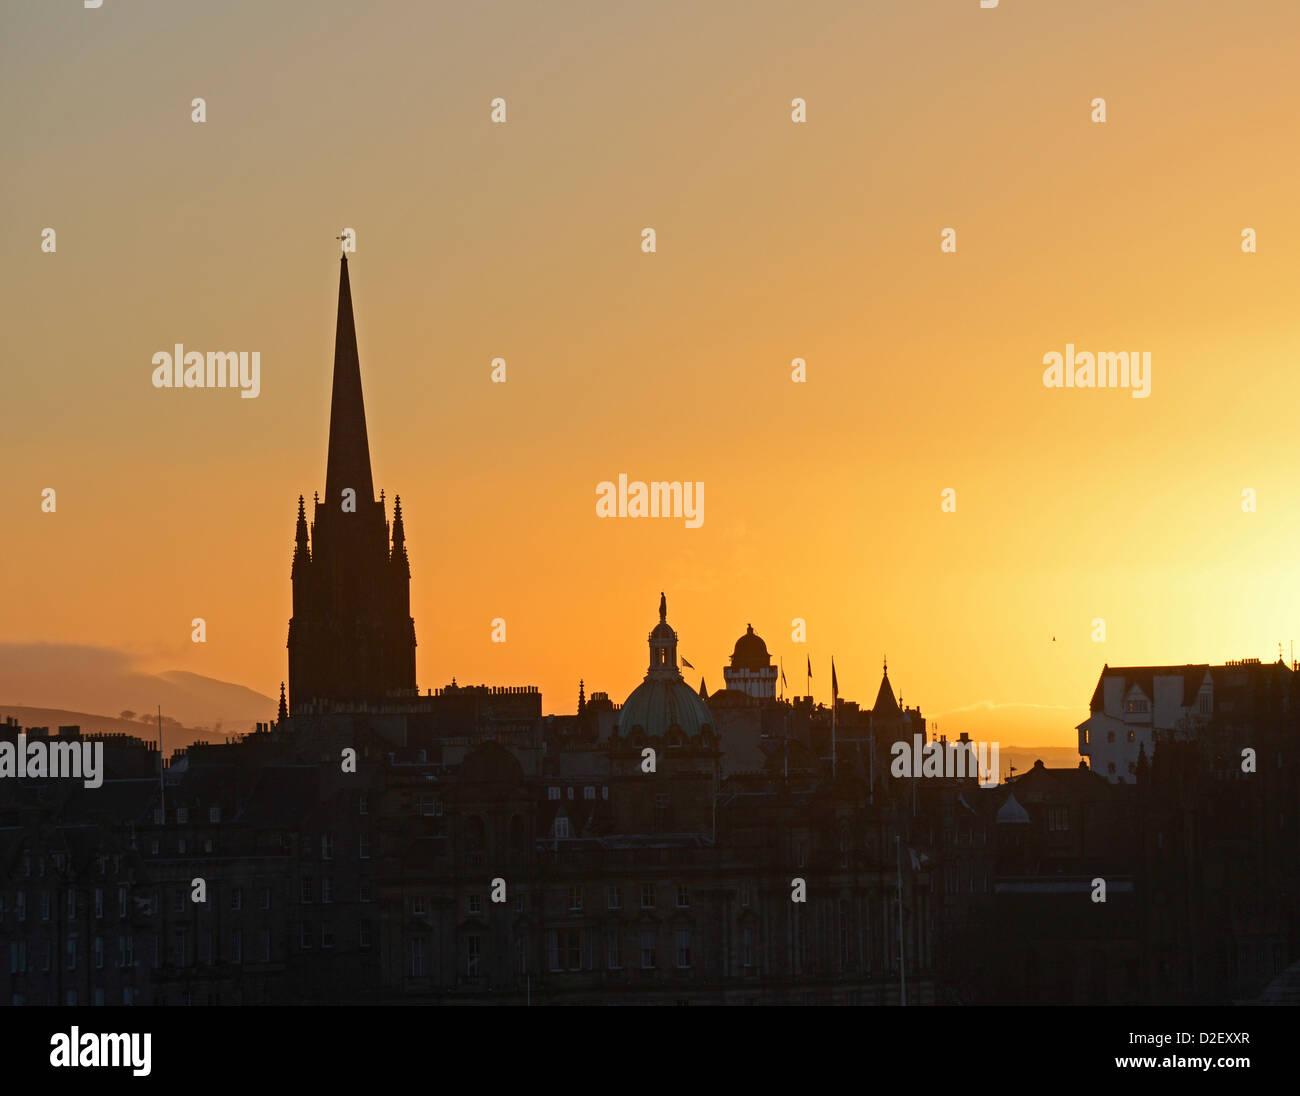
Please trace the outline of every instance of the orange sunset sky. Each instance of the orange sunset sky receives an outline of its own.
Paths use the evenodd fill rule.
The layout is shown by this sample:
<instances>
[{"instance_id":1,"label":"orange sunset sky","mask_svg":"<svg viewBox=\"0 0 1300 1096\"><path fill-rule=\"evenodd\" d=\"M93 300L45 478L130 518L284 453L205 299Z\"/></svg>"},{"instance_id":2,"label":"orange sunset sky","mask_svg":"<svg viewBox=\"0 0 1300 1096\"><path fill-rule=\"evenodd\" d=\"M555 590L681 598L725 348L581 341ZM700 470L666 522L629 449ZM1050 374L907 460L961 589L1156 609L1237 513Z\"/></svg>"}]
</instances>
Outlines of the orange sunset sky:
<instances>
[{"instance_id":1,"label":"orange sunset sky","mask_svg":"<svg viewBox=\"0 0 1300 1096\"><path fill-rule=\"evenodd\" d=\"M284 677L296 498L323 489L341 228L357 230L351 272L375 484L404 501L421 689L449 682L539 685L547 712L574 711L579 679L619 701L641 680L661 589L685 655L715 690L734 641L752 622L799 692L811 654L816 697L828 700L833 653L843 696L871 703L886 652L896 690L949 733L1070 746L1102 665L1271 659L1299 633L1300 485L1296 481L1300 258L1300 7L1291 0L1006 0L990 11L969 0L862 3L176 3L105 0L103 7L7 2L0 11L0 344L5 428L0 433L0 644L74 644L123 651L144 671L188 670L274 694ZM260 351L262 394L152 388L152 354L180 342L188 349ZM705 482L704 524L596 518L596 484L618 477ZM1043 387L1043 355L1066 346L1152 353L1152 394ZM490 383L492 358L507 359L508 383ZM191 643L191 618L207 619L207 644ZM943 228L957 229L957 253L940 253ZM492 618L506 618L508 642L491 643ZM794 357L807 360L807 384L790 382ZM807 124L791 123L793 98L807 100ZM496 96L507 100L507 124L489 121ZM1090 121L1094 97L1107 99L1107 123ZM657 230L657 254L640 251L645 226ZM792 619L806 619L808 643L791 642ZM1258 254L1242 253L1244 227L1258 232ZM42 228L57 230L57 252L41 252ZM45 487L57 489L57 513L40 511ZM957 513L940 512L943 489L956 490ZM191 122L193 98L206 99L207 122Z\"/></svg>"}]
</instances>

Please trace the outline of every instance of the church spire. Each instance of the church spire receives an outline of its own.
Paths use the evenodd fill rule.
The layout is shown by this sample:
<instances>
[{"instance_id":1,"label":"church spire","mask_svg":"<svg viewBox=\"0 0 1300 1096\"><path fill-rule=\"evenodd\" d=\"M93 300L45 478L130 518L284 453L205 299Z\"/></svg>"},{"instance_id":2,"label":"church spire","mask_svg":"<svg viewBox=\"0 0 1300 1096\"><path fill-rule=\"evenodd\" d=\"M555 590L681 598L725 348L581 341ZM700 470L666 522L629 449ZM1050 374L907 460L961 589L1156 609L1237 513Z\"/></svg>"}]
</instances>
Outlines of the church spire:
<instances>
[{"instance_id":1,"label":"church spire","mask_svg":"<svg viewBox=\"0 0 1300 1096\"><path fill-rule=\"evenodd\" d=\"M291 571L291 577L301 564L309 564L311 560L311 553L309 544L308 527L305 511L304 497L300 494L297 518L295 541L295 549Z\"/></svg>"},{"instance_id":2,"label":"church spire","mask_svg":"<svg viewBox=\"0 0 1300 1096\"><path fill-rule=\"evenodd\" d=\"M405 553L405 538L400 499L398 494L395 498L395 510L392 528L392 550L394 556Z\"/></svg>"},{"instance_id":3,"label":"church spire","mask_svg":"<svg viewBox=\"0 0 1300 1096\"><path fill-rule=\"evenodd\" d=\"M282 723L288 718L285 687L285 683L282 681L281 686L279 704L277 715L277 723Z\"/></svg>"},{"instance_id":4,"label":"church spire","mask_svg":"<svg viewBox=\"0 0 1300 1096\"><path fill-rule=\"evenodd\" d=\"M347 261L343 255L340 276L328 450L325 499L328 514L341 511L344 489L354 489L358 513L374 502L374 495L356 337Z\"/></svg>"}]
</instances>

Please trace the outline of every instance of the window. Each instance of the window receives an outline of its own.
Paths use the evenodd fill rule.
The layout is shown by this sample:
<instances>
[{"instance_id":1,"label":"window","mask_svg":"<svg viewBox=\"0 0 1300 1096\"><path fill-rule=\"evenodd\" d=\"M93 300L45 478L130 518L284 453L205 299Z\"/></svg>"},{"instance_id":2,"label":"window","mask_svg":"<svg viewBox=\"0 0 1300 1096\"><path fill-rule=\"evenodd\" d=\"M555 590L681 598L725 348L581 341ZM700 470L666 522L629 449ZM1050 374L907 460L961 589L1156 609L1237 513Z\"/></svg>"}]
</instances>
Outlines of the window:
<instances>
[{"instance_id":1,"label":"window","mask_svg":"<svg viewBox=\"0 0 1300 1096\"><path fill-rule=\"evenodd\" d=\"M561 815L554 820L554 837L558 839L567 839L570 835L569 821L567 817Z\"/></svg>"},{"instance_id":2,"label":"window","mask_svg":"<svg viewBox=\"0 0 1300 1096\"><path fill-rule=\"evenodd\" d=\"M334 944L334 935L332 922L325 921L321 925L321 945L322 949L333 948Z\"/></svg>"},{"instance_id":3,"label":"window","mask_svg":"<svg viewBox=\"0 0 1300 1096\"><path fill-rule=\"evenodd\" d=\"M150 845L151 851L151 855L158 856L160 852L160 841L157 839L152 839Z\"/></svg>"},{"instance_id":4,"label":"window","mask_svg":"<svg viewBox=\"0 0 1300 1096\"><path fill-rule=\"evenodd\" d=\"M795 844L795 851L796 867L801 868L805 867L806 853L806 842L800 841Z\"/></svg>"},{"instance_id":5,"label":"window","mask_svg":"<svg viewBox=\"0 0 1300 1096\"><path fill-rule=\"evenodd\" d=\"M1108 743L1115 743L1115 731L1109 731L1107 737Z\"/></svg>"},{"instance_id":6,"label":"window","mask_svg":"<svg viewBox=\"0 0 1300 1096\"><path fill-rule=\"evenodd\" d=\"M1056 832L1068 831L1069 827L1069 805L1049 805L1047 812L1047 827L1049 831Z\"/></svg>"},{"instance_id":7,"label":"window","mask_svg":"<svg viewBox=\"0 0 1300 1096\"><path fill-rule=\"evenodd\" d=\"M418 917L422 917L428 915L424 898L420 897L412 898L412 915Z\"/></svg>"},{"instance_id":8,"label":"window","mask_svg":"<svg viewBox=\"0 0 1300 1096\"><path fill-rule=\"evenodd\" d=\"M481 936L475 933L467 935L467 977L476 978L480 975L481 957Z\"/></svg>"},{"instance_id":9,"label":"window","mask_svg":"<svg viewBox=\"0 0 1300 1096\"><path fill-rule=\"evenodd\" d=\"M689 908L690 904L689 886L680 883L677 888L677 897L676 902L677 908Z\"/></svg>"},{"instance_id":10,"label":"window","mask_svg":"<svg viewBox=\"0 0 1300 1096\"><path fill-rule=\"evenodd\" d=\"M104 965L104 943L102 937L96 936L93 940L93 954L94 964L96 969L103 969Z\"/></svg>"},{"instance_id":11,"label":"window","mask_svg":"<svg viewBox=\"0 0 1300 1096\"><path fill-rule=\"evenodd\" d=\"M669 796L667 792L660 791L655 793L655 806L657 810L666 810L669 805Z\"/></svg>"},{"instance_id":12,"label":"window","mask_svg":"<svg viewBox=\"0 0 1300 1096\"><path fill-rule=\"evenodd\" d=\"M747 968L751 968L754 966L753 929L747 926L742 931L742 945L743 965Z\"/></svg>"},{"instance_id":13,"label":"window","mask_svg":"<svg viewBox=\"0 0 1300 1096\"><path fill-rule=\"evenodd\" d=\"M360 884L359 891L359 900L364 903L368 903L373 901L373 892L371 880L363 880Z\"/></svg>"},{"instance_id":14,"label":"window","mask_svg":"<svg viewBox=\"0 0 1300 1096\"><path fill-rule=\"evenodd\" d=\"M301 880L301 903L308 904L312 902L312 881L310 877L304 876Z\"/></svg>"},{"instance_id":15,"label":"window","mask_svg":"<svg viewBox=\"0 0 1300 1096\"><path fill-rule=\"evenodd\" d=\"M568 799L573 800L575 795L575 791L573 786L569 786L567 789L567 795Z\"/></svg>"},{"instance_id":16,"label":"window","mask_svg":"<svg viewBox=\"0 0 1300 1096\"><path fill-rule=\"evenodd\" d=\"M1200 714L1210 714L1212 711L1212 693L1201 693L1198 698L1198 710Z\"/></svg>"},{"instance_id":17,"label":"window","mask_svg":"<svg viewBox=\"0 0 1300 1096\"><path fill-rule=\"evenodd\" d=\"M202 962L206 965L211 965L215 962L213 933L210 931L204 931L202 938L201 952Z\"/></svg>"},{"instance_id":18,"label":"window","mask_svg":"<svg viewBox=\"0 0 1300 1096\"><path fill-rule=\"evenodd\" d=\"M185 893L183 889L178 889L173 892L173 899L172 908L173 912L182 912L184 908Z\"/></svg>"},{"instance_id":19,"label":"window","mask_svg":"<svg viewBox=\"0 0 1300 1096\"><path fill-rule=\"evenodd\" d=\"M596 797L596 790L594 786L585 786L583 796L584 800L594 800Z\"/></svg>"},{"instance_id":20,"label":"window","mask_svg":"<svg viewBox=\"0 0 1300 1096\"><path fill-rule=\"evenodd\" d=\"M479 915L482 911L482 899L481 895L470 895L468 898L468 912L472 915Z\"/></svg>"},{"instance_id":21,"label":"window","mask_svg":"<svg viewBox=\"0 0 1300 1096\"><path fill-rule=\"evenodd\" d=\"M334 842L332 833L326 833L321 835L321 858L324 860L329 860L333 858L334 850Z\"/></svg>"},{"instance_id":22,"label":"window","mask_svg":"<svg viewBox=\"0 0 1300 1096\"><path fill-rule=\"evenodd\" d=\"M371 936L370 921L367 919L360 922L358 934L358 947L365 949L371 947Z\"/></svg>"},{"instance_id":23,"label":"window","mask_svg":"<svg viewBox=\"0 0 1300 1096\"><path fill-rule=\"evenodd\" d=\"M172 945L170 957L170 961L173 966L180 967L185 965L187 952L186 941L186 928L174 928L172 934Z\"/></svg>"},{"instance_id":24,"label":"window","mask_svg":"<svg viewBox=\"0 0 1300 1096\"><path fill-rule=\"evenodd\" d=\"M67 899L66 904L68 921L76 920L77 908L76 891L70 888L67 892Z\"/></svg>"},{"instance_id":25,"label":"window","mask_svg":"<svg viewBox=\"0 0 1300 1096\"><path fill-rule=\"evenodd\" d=\"M186 838L178 838L177 846L178 848L178 855L186 856L187 850L187 843Z\"/></svg>"},{"instance_id":26,"label":"window","mask_svg":"<svg viewBox=\"0 0 1300 1096\"><path fill-rule=\"evenodd\" d=\"M622 890L621 886L609 886L607 889L607 908L610 910L622 910Z\"/></svg>"},{"instance_id":27,"label":"window","mask_svg":"<svg viewBox=\"0 0 1300 1096\"><path fill-rule=\"evenodd\" d=\"M1127 741L1132 744L1135 740L1135 732L1131 731L1127 731Z\"/></svg>"},{"instance_id":28,"label":"window","mask_svg":"<svg viewBox=\"0 0 1300 1096\"><path fill-rule=\"evenodd\" d=\"M359 814L364 815L368 814L368 796L366 792L360 793L358 798Z\"/></svg>"},{"instance_id":29,"label":"window","mask_svg":"<svg viewBox=\"0 0 1300 1096\"><path fill-rule=\"evenodd\" d=\"M370 849L369 838L367 834L363 833L359 835L359 859L370 859Z\"/></svg>"},{"instance_id":30,"label":"window","mask_svg":"<svg viewBox=\"0 0 1300 1096\"><path fill-rule=\"evenodd\" d=\"M689 929L678 929L676 933L676 964L679 969L691 967L691 960L690 940L691 934Z\"/></svg>"},{"instance_id":31,"label":"window","mask_svg":"<svg viewBox=\"0 0 1300 1096\"><path fill-rule=\"evenodd\" d=\"M238 911L242 910L242 887L233 887L231 893L231 910Z\"/></svg>"},{"instance_id":32,"label":"window","mask_svg":"<svg viewBox=\"0 0 1300 1096\"><path fill-rule=\"evenodd\" d=\"M332 903L333 899L333 889L332 878L328 877L322 877L321 899L322 903Z\"/></svg>"},{"instance_id":33,"label":"window","mask_svg":"<svg viewBox=\"0 0 1300 1096\"><path fill-rule=\"evenodd\" d=\"M261 956L263 962L270 962L271 958L271 952L270 929L262 929L260 933Z\"/></svg>"},{"instance_id":34,"label":"window","mask_svg":"<svg viewBox=\"0 0 1300 1096\"><path fill-rule=\"evenodd\" d=\"M119 953L118 962L118 966L124 968L134 966L133 949L134 937L129 935L120 935L118 941L118 949Z\"/></svg>"},{"instance_id":35,"label":"window","mask_svg":"<svg viewBox=\"0 0 1300 1096\"><path fill-rule=\"evenodd\" d=\"M303 921L300 925L300 949L305 950L311 949L313 941L313 934L311 924Z\"/></svg>"},{"instance_id":36,"label":"window","mask_svg":"<svg viewBox=\"0 0 1300 1096\"><path fill-rule=\"evenodd\" d=\"M641 969L651 969L655 967L655 934L653 930L643 930L640 935L641 953Z\"/></svg>"},{"instance_id":37,"label":"window","mask_svg":"<svg viewBox=\"0 0 1300 1096\"><path fill-rule=\"evenodd\" d=\"M655 909L655 896L653 883L642 883L641 890L640 909Z\"/></svg>"},{"instance_id":38,"label":"window","mask_svg":"<svg viewBox=\"0 0 1300 1096\"><path fill-rule=\"evenodd\" d=\"M608 793L609 791L608 786L602 786L601 791L603 800L608 800L609 796Z\"/></svg>"},{"instance_id":39,"label":"window","mask_svg":"<svg viewBox=\"0 0 1300 1096\"><path fill-rule=\"evenodd\" d=\"M51 903L50 893L46 891L41 892L41 921L50 921Z\"/></svg>"},{"instance_id":40,"label":"window","mask_svg":"<svg viewBox=\"0 0 1300 1096\"><path fill-rule=\"evenodd\" d=\"M583 892L581 886L571 886L569 889L569 911L581 911L583 908Z\"/></svg>"},{"instance_id":41,"label":"window","mask_svg":"<svg viewBox=\"0 0 1300 1096\"><path fill-rule=\"evenodd\" d=\"M27 967L26 940L10 941L10 973L26 973Z\"/></svg>"},{"instance_id":42,"label":"window","mask_svg":"<svg viewBox=\"0 0 1300 1096\"><path fill-rule=\"evenodd\" d=\"M184 807L178 807L176 811L176 820L177 824L183 825L188 823L188 809Z\"/></svg>"},{"instance_id":43,"label":"window","mask_svg":"<svg viewBox=\"0 0 1300 1096\"><path fill-rule=\"evenodd\" d=\"M266 887L262 889L261 905L261 909L268 910L271 908L271 887Z\"/></svg>"},{"instance_id":44,"label":"window","mask_svg":"<svg viewBox=\"0 0 1300 1096\"><path fill-rule=\"evenodd\" d=\"M578 929L563 929L548 931L549 968L553 971L581 969L581 935Z\"/></svg>"},{"instance_id":45,"label":"window","mask_svg":"<svg viewBox=\"0 0 1300 1096\"><path fill-rule=\"evenodd\" d=\"M622 969L621 942L621 937L618 931L613 931L608 934L607 945L607 969L616 970Z\"/></svg>"},{"instance_id":46,"label":"window","mask_svg":"<svg viewBox=\"0 0 1300 1096\"><path fill-rule=\"evenodd\" d=\"M104 915L104 893L102 888L95 888L93 896L94 916L97 919L102 919ZM0 906L0 912L2 912L2 906Z\"/></svg>"},{"instance_id":47,"label":"window","mask_svg":"<svg viewBox=\"0 0 1300 1096\"><path fill-rule=\"evenodd\" d=\"M17 920L20 922L26 921L26 910L25 891L20 890L16 892L15 901L15 908Z\"/></svg>"},{"instance_id":48,"label":"window","mask_svg":"<svg viewBox=\"0 0 1300 1096\"><path fill-rule=\"evenodd\" d=\"M548 787L548 800L559 800L561 797L561 792L559 787Z\"/></svg>"},{"instance_id":49,"label":"window","mask_svg":"<svg viewBox=\"0 0 1300 1096\"><path fill-rule=\"evenodd\" d=\"M740 895L741 907L748 908L751 904L751 885L749 880L745 880L741 882Z\"/></svg>"},{"instance_id":50,"label":"window","mask_svg":"<svg viewBox=\"0 0 1300 1096\"><path fill-rule=\"evenodd\" d=\"M1114 762L1110 762L1108 765L1108 771L1110 774L1114 774L1116 770L1116 766Z\"/></svg>"},{"instance_id":51,"label":"window","mask_svg":"<svg viewBox=\"0 0 1300 1096\"><path fill-rule=\"evenodd\" d=\"M221 816L221 810L220 806L213 806L209 808L209 823L219 823Z\"/></svg>"}]
</instances>

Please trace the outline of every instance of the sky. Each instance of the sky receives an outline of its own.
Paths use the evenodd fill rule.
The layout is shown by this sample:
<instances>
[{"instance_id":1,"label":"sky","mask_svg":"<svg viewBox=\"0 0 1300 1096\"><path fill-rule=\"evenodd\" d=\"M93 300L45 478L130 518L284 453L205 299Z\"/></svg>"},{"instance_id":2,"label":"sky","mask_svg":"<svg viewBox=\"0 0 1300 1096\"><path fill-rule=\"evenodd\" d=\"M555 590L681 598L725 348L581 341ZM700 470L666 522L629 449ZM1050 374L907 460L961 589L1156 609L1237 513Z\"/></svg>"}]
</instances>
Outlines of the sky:
<instances>
[{"instance_id":1,"label":"sky","mask_svg":"<svg viewBox=\"0 0 1300 1096\"><path fill-rule=\"evenodd\" d=\"M1102 666L1289 658L1300 599L1292 553L1300 535L1295 415L1299 337L1291 272L1300 258L1298 6L1290 1L1095 0L838 3L184 3L105 1L100 9L9 0L0 9L0 281L4 427L0 434L0 644L102 646L146 672L189 670L275 695L285 672L296 498L323 488L341 230L356 230L350 266L375 484L404 502L421 689L450 682L540 686L547 712L574 711L579 679L619 701L642 679L661 589L684 654L715 690L734 642L752 623L800 693L809 656L814 696L828 700L833 655L843 697L872 702L886 654L895 690L948 733L1070 746ZM174 347L260 352L261 393L153 388L153 354ZM704 482L704 521L597 517L596 485L618 478ZM1044 387L1044 354L1078 350L1150 352L1151 391ZM507 360L507 383L490 380L495 357Z\"/></svg>"}]
</instances>

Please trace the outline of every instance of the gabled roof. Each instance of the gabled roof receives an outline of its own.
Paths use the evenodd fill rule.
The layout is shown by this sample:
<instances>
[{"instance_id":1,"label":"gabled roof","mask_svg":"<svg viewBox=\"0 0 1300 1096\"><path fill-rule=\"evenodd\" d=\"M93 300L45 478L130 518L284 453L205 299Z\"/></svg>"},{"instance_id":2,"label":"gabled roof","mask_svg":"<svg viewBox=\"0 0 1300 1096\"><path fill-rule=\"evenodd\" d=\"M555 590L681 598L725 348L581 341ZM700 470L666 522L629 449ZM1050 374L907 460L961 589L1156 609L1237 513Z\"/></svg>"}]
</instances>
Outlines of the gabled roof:
<instances>
[{"instance_id":1,"label":"gabled roof","mask_svg":"<svg viewBox=\"0 0 1300 1096\"><path fill-rule=\"evenodd\" d=\"M1183 679L1183 691L1182 706L1189 707L1194 703L1207 672L1211 671L1210 664L1188 664L1184 666L1163 666L1103 667L1090 703L1090 710L1096 712L1104 709L1104 682L1106 678L1121 678L1130 686L1137 685L1146 697L1154 700L1154 680L1157 676L1162 677L1181 675Z\"/></svg>"}]
</instances>

